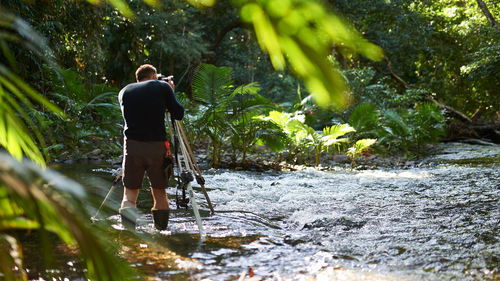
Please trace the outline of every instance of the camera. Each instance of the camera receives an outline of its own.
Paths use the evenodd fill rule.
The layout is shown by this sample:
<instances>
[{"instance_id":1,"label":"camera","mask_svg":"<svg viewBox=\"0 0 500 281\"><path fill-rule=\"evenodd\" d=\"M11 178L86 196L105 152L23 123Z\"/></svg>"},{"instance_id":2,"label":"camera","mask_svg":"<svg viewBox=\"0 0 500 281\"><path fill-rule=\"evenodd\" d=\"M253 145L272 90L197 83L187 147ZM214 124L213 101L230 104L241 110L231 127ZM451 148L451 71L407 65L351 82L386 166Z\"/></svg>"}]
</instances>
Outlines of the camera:
<instances>
[{"instance_id":1,"label":"camera","mask_svg":"<svg viewBox=\"0 0 500 281\"><path fill-rule=\"evenodd\" d=\"M168 82L169 80L173 80L174 76L173 75L167 76L160 74L158 74L157 77L158 80L162 80Z\"/></svg>"}]
</instances>

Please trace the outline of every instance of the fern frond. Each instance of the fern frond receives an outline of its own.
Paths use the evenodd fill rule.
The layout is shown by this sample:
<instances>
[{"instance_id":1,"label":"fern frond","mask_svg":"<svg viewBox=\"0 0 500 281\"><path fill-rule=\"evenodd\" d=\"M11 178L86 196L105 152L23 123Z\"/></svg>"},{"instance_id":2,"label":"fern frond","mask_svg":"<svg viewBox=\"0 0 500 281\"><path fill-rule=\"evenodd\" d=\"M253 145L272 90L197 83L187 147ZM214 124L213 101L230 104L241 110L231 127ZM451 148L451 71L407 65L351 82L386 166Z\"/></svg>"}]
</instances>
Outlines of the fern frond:
<instances>
[{"instance_id":1,"label":"fern frond","mask_svg":"<svg viewBox=\"0 0 500 281\"><path fill-rule=\"evenodd\" d=\"M376 118L377 114L375 105L371 103L361 103L354 109L349 118L348 123L354 128L358 131L363 131L367 124L376 122Z\"/></svg>"}]
</instances>

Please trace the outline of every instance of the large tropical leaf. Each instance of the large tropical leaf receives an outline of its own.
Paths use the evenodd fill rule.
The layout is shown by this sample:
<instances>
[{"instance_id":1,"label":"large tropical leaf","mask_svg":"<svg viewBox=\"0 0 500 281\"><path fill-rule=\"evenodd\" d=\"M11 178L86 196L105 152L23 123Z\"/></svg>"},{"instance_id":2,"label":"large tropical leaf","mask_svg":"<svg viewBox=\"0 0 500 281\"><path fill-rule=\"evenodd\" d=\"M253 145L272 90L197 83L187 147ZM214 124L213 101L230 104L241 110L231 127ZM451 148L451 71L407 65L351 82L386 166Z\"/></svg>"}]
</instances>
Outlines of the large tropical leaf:
<instances>
[{"instance_id":1,"label":"large tropical leaf","mask_svg":"<svg viewBox=\"0 0 500 281\"><path fill-rule=\"evenodd\" d=\"M116 97L118 93L116 92L110 92L98 93L96 92L97 96L96 96L89 102L85 106L86 108L90 108L96 111L97 114L104 117L111 117L115 113L120 112L120 108L118 103ZM99 87L95 87L94 89L99 89Z\"/></svg>"},{"instance_id":2,"label":"large tropical leaf","mask_svg":"<svg viewBox=\"0 0 500 281\"><path fill-rule=\"evenodd\" d=\"M357 31L336 15L331 13L317 1L303 0L296 1L280 0L262 1L250 0L233 1L239 5L242 19L253 24L261 49L269 53L272 64L276 70L284 70L286 57L295 71L304 81L310 92L314 94L317 102L322 106L340 105L344 106L347 102L345 91L345 81L338 69L333 67L327 62L326 58L333 43L340 44L372 59L378 60L382 58L382 50L378 47L363 39Z\"/></svg>"},{"instance_id":3,"label":"large tropical leaf","mask_svg":"<svg viewBox=\"0 0 500 281\"><path fill-rule=\"evenodd\" d=\"M373 130L376 126L378 113L377 113L375 105L371 103L362 103L357 105L351 114L349 118L348 122L358 133L358 137L360 133L367 134L367 132L373 132Z\"/></svg>"},{"instance_id":4,"label":"large tropical leaf","mask_svg":"<svg viewBox=\"0 0 500 281\"><path fill-rule=\"evenodd\" d=\"M291 117L291 115L292 114L283 112L277 111L271 111L266 118L266 120L269 120L273 122L282 128L285 129L287 124Z\"/></svg>"},{"instance_id":5,"label":"large tropical leaf","mask_svg":"<svg viewBox=\"0 0 500 281\"><path fill-rule=\"evenodd\" d=\"M407 115L407 111L402 112L401 114L394 110L387 110L382 113L384 118L384 122L383 127L387 133L395 137L403 139L409 138L411 134L412 129L410 124L405 120Z\"/></svg>"},{"instance_id":6,"label":"large tropical leaf","mask_svg":"<svg viewBox=\"0 0 500 281\"><path fill-rule=\"evenodd\" d=\"M371 146L377 142L377 140L375 139L363 139L356 141L356 142L353 147L356 152L359 153L365 149Z\"/></svg>"},{"instance_id":7,"label":"large tropical leaf","mask_svg":"<svg viewBox=\"0 0 500 281\"><path fill-rule=\"evenodd\" d=\"M411 111L410 117L410 121L412 124L413 131L412 134L412 140L416 147L417 153L417 157L421 157L420 156L421 147L426 144L434 143L438 141L440 137L445 136L446 132L446 126L445 119L442 114L441 111L437 105L433 103L428 102L419 105L416 109Z\"/></svg>"},{"instance_id":8,"label":"large tropical leaf","mask_svg":"<svg viewBox=\"0 0 500 281\"><path fill-rule=\"evenodd\" d=\"M302 121L294 118L295 119L290 119L286 127L289 131L291 131L296 144L299 145L314 144L315 140L318 139L319 136L312 127L309 126Z\"/></svg>"},{"instance_id":9,"label":"large tropical leaf","mask_svg":"<svg viewBox=\"0 0 500 281\"><path fill-rule=\"evenodd\" d=\"M204 63L198 70L193 80L193 95L196 100L202 103L200 107L198 122L199 126L211 139L213 147L213 166L218 166L218 159L217 157L220 152L220 147L224 140L227 131L232 129L230 120L227 116L231 99L232 101L231 92L232 88L231 69L227 67L218 67Z\"/></svg>"},{"instance_id":10,"label":"large tropical leaf","mask_svg":"<svg viewBox=\"0 0 500 281\"><path fill-rule=\"evenodd\" d=\"M196 100L205 103L206 106L215 107L220 104L225 104L230 99L231 89L233 82L230 76L231 72L231 68L227 67L218 67L208 64L203 64L197 71L193 79L193 95Z\"/></svg>"},{"instance_id":11,"label":"large tropical leaf","mask_svg":"<svg viewBox=\"0 0 500 281\"><path fill-rule=\"evenodd\" d=\"M48 85L51 86L52 91L57 93L66 95L69 98L76 101L84 101L86 92L82 82L77 72L73 70L69 69L65 69L58 67L53 67L45 65L44 67L44 71Z\"/></svg>"},{"instance_id":12,"label":"large tropical leaf","mask_svg":"<svg viewBox=\"0 0 500 281\"><path fill-rule=\"evenodd\" d=\"M365 149L375 144L378 141L375 139L363 139L356 141L356 142L353 146L348 149L347 154L352 158L352 162L351 167L355 164L354 163L355 158L359 157Z\"/></svg>"},{"instance_id":13,"label":"large tropical leaf","mask_svg":"<svg viewBox=\"0 0 500 281\"><path fill-rule=\"evenodd\" d=\"M260 87L258 83L251 83L237 87L231 96L233 105L233 109L234 119L239 123L245 123L249 122L252 118L260 114L265 110L268 110L274 108L274 106L269 99L265 98L257 93L260 91Z\"/></svg>"},{"instance_id":14,"label":"large tropical leaf","mask_svg":"<svg viewBox=\"0 0 500 281\"><path fill-rule=\"evenodd\" d=\"M337 143L345 141L346 140L338 140L339 137L351 132L355 132L356 130L348 124L344 124L340 125L328 126L323 129L323 135L322 142L323 140L325 146L329 146Z\"/></svg>"},{"instance_id":15,"label":"large tropical leaf","mask_svg":"<svg viewBox=\"0 0 500 281\"><path fill-rule=\"evenodd\" d=\"M289 140L288 136L286 134L279 126L272 122L268 121L263 121L260 126L260 130L256 133L257 143L260 144L264 144L275 152L278 153L284 150Z\"/></svg>"},{"instance_id":16,"label":"large tropical leaf","mask_svg":"<svg viewBox=\"0 0 500 281\"><path fill-rule=\"evenodd\" d=\"M90 215L87 211L89 200L83 187L75 182L50 169L43 170L28 161L17 162L8 154L0 154L0 200L2 208L0 210L0 232L25 229L39 232L45 260L49 262L46 269L50 270L50 258L53 254L52 240L48 234L53 233L57 235L63 243L70 245L77 245L87 269L87 278L94 280L136 280L139 273L134 270L123 260L115 256L118 251L110 241L103 239L108 236L98 228L90 226ZM0 262L0 271L5 272L6 266L21 263L22 256L13 255L18 243L12 237L0 236L0 245L8 243L7 247L0 247L0 257L8 257Z\"/></svg>"},{"instance_id":17,"label":"large tropical leaf","mask_svg":"<svg viewBox=\"0 0 500 281\"><path fill-rule=\"evenodd\" d=\"M45 146L45 140L37 125L43 122L38 114L33 114L33 112L44 108L55 113L57 115L62 116L62 111L48 100L37 92L0 62L0 146L4 147L9 153L20 161L24 154L40 165L45 167L45 160L40 150L40 146ZM0 31L0 44L10 64L14 66L16 65L15 59L9 50L6 40L20 41L25 46L36 54L45 54L41 57L50 63L51 54L50 50L45 43L45 40L24 21L0 9L0 25L7 28ZM38 144L34 139L38 139Z\"/></svg>"}]
</instances>

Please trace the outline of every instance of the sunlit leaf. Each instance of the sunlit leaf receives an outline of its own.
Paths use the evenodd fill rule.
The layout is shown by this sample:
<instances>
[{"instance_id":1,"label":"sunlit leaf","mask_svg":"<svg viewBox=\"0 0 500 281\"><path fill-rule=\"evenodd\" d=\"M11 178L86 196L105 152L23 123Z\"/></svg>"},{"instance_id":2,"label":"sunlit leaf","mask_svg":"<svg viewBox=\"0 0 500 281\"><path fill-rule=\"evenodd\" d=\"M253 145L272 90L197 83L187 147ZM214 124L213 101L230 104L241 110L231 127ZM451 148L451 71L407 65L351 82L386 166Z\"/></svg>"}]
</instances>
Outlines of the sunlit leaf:
<instances>
[{"instance_id":1,"label":"sunlit leaf","mask_svg":"<svg viewBox=\"0 0 500 281\"><path fill-rule=\"evenodd\" d=\"M271 0L267 1L245 0L233 1L240 6L240 14L242 19L253 24L256 33L262 50L268 52L275 69L279 71L283 70L285 66L284 57L288 60L294 70L305 82L306 86L315 97L316 102L323 107L342 107L347 105L345 81L332 66L326 63L329 49L335 44L340 44L373 60L381 60L383 56L382 49L362 38L353 26L345 22L338 16L330 12L318 2L309 0L292 1L283 1Z\"/></svg>"},{"instance_id":2,"label":"sunlit leaf","mask_svg":"<svg viewBox=\"0 0 500 281\"><path fill-rule=\"evenodd\" d=\"M281 71L284 69L285 65L284 57L279 43L275 28L271 22L269 18L264 12L261 6L255 3L250 3L243 6L242 10L242 14L254 24L256 35L261 48L264 52L268 52L273 65L276 70Z\"/></svg>"},{"instance_id":3,"label":"sunlit leaf","mask_svg":"<svg viewBox=\"0 0 500 281\"><path fill-rule=\"evenodd\" d=\"M194 6L198 8L207 7L213 6L215 4L216 0L186 0Z\"/></svg>"},{"instance_id":4,"label":"sunlit leaf","mask_svg":"<svg viewBox=\"0 0 500 281\"><path fill-rule=\"evenodd\" d=\"M145 3L151 6L155 7L159 5L161 3L157 0L143 0Z\"/></svg>"},{"instance_id":5,"label":"sunlit leaf","mask_svg":"<svg viewBox=\"0 0 500 281\"><path fill-rule=\"evenodd\" d=\"M126 17L130 19L133 19L135 16L133 12L127 4L122 0L108 0L118 11Z\"/></svg>"}]
</instances>

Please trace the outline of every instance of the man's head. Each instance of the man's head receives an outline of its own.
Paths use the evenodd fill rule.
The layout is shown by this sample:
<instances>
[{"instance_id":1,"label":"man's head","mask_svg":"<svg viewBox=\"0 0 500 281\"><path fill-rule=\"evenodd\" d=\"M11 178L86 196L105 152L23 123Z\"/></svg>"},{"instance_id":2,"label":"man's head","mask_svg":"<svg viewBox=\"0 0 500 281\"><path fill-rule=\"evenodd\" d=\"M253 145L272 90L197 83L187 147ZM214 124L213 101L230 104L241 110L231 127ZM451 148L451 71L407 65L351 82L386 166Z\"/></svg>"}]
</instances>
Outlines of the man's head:
<instances>
[{"instance_id":1,"label":"man's head","mask_svg":"<svg viewBox=\"0 0 500 281\"><path fill-rule=\"evenodd\" d=\"M149 64L144 64L139 67L135 73L137 82L139 82L148 80L152 79L156 79L157 75L157 71L155 67Z\"/></svg>"}]
</instances>

